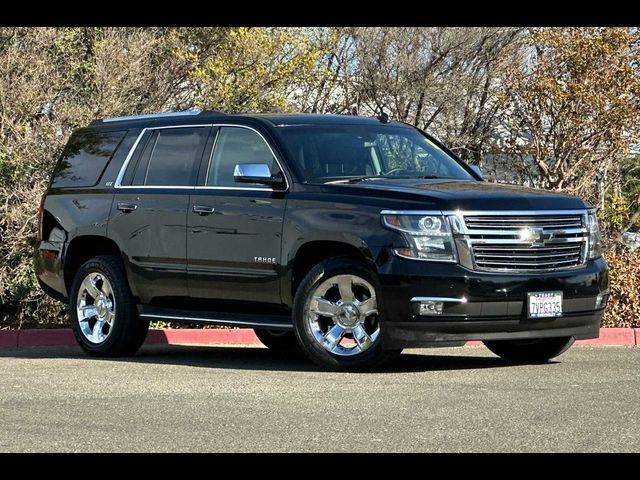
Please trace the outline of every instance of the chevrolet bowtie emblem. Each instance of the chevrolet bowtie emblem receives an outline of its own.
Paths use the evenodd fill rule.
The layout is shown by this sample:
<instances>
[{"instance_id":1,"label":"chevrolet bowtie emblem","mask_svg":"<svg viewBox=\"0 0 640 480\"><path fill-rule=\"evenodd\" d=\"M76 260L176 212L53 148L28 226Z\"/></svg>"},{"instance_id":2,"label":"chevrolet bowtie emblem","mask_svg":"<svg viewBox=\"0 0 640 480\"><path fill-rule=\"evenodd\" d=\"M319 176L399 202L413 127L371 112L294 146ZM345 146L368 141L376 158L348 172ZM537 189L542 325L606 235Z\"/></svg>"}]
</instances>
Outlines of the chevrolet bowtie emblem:
<instances>
[{"instance_id":1,"label":"chevrolet bowtie emblem","mask_svg":"<svg viewBox=\"0 0 640 480\"><path fill-rule=\"evenodd\" d=\"M554 239L554 234L551 232L546 232L541 228L533 227L535 228L526 227L519 231L519 238L524 241L531 242L531 246L534 247L544 246L548 242Z\"/></svg>"}]
</instances>

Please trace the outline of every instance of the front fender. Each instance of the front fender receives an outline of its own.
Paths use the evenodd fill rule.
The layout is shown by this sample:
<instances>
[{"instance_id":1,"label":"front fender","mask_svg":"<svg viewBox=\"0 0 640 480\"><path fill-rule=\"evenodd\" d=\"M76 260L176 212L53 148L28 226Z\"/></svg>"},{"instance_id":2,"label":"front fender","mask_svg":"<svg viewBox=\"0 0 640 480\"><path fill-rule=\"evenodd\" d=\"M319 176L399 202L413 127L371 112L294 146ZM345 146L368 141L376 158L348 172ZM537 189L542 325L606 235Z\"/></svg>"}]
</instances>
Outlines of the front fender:
<instances>
[{"instance_id":1,"label":"front fender","mask_svg":"<svg viewBox=\"0 0 640 480\"><path fill-rule=\"evenodd\" d=\"M381 206L372 206L354 203L352 197L346 198L344 204L336 199L329 200L309 195L291 196L288 200L284 219L281 257L282 261L282 283L281 288L283 304L292 305L291 290L292 272L295 259L301 247L311 242L336 242L356 249L377 269L376 262L381 252L387 247L399 241L399 235L382 227L380 217Z\"/></svg>"}]
</instances>

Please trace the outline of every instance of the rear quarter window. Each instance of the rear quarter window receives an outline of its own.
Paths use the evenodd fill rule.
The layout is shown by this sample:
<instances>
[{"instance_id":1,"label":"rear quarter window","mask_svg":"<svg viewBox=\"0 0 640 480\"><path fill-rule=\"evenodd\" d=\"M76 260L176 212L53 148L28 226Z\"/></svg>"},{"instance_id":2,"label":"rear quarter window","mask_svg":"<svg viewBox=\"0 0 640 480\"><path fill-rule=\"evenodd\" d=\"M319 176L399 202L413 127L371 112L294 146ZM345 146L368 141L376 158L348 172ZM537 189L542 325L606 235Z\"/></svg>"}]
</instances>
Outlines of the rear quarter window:
<instances>
[{"instance_id":1,"label":"rear quarter window","mask_svg":"<svg viewBox=\"0 0 640 480\"><path fill-rule=\"evenodd\" d=\"M88 187L96 185L115 151L125 135L127 131L113 131L107 132L87 131L73 133L63 151L53 173L51 188Z\"/></svg>"}]
</instances>

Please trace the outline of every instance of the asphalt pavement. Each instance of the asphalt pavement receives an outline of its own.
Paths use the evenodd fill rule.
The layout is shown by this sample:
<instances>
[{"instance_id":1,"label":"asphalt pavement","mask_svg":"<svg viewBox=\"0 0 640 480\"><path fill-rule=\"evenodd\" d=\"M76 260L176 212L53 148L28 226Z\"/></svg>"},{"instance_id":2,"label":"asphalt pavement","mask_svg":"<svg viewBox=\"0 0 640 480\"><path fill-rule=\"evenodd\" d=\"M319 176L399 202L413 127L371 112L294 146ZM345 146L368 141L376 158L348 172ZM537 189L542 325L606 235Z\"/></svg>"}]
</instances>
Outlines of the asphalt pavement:
<instances>
[{"instance_id":1,"label":"asphalt pavement","mask_svg":"<svg viewBox=\"0 0 640 480\"><path fill-rule=\"evenodd\" d=\"M640 347L574 347L556 361L547 365L510 366L482 347L469 347L407 351L382 372L364 374L322 372L299 354L279 356L259 347L147 346L134 358L109 360L87 358L77 347L52 347L0 349L0 451L71 451L76 452L147 451L173 452L192 451L302 451L307 452L412 451L427 452L446 451L640 451Z\"/></svg>"}]
</instances>

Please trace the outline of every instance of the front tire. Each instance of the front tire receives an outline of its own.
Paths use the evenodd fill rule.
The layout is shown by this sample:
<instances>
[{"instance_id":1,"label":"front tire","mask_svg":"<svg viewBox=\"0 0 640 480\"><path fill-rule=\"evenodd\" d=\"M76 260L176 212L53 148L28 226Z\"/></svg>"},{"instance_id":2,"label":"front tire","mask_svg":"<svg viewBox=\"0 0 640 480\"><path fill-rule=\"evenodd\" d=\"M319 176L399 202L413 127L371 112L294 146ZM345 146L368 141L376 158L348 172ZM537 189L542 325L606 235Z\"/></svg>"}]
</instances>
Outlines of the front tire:
<instances>
[{"instance_id":1,"label":"front tire","mask_svg":"<svg viewBox=\"0 0 640 480\"><path fill-rule=\"evenodd\" d=\"M487 348L500 357L510 362L517 363L545 363L565 352L574 342L574 337L556 337L552 338L548 338L525 340L507 340L487 341L483 342Z\"/></svg>"},{"instance_id":2,"label":"front tire","mask_svg":"<svg viewBox=\"0 0 640 480\"><path fill-rule=\"evenodd\" d=\"M140 347L144 341L148 332L149 322L139 317L134 301L130 292L121 259L114 255L104 255L94 257L83 264L76 274L71 288L70 307L73 333L78 343L90 356L124 356L133 355Z\"/></svg>"},{"instance_id":3,"label":"front tire","mask_svg":"<svg viewBox=\"0 0 640 480\"><path fill-rule=\"evenodd\" d=\"M382 350L381 340L383 324L380 320L379 306L380 302L379 283L374 273L363 263L347 257L334 257L319 263L305 276L296 292L293 313L295 334L305 354L313 361L325 369L348 371L363 371L376 369L400 351Z\"/></svg>"}]
</instances>

